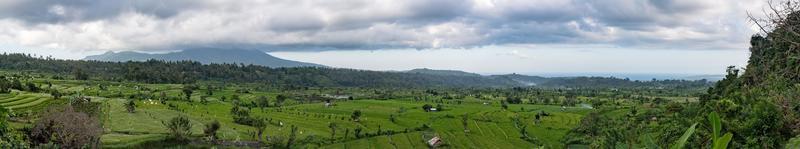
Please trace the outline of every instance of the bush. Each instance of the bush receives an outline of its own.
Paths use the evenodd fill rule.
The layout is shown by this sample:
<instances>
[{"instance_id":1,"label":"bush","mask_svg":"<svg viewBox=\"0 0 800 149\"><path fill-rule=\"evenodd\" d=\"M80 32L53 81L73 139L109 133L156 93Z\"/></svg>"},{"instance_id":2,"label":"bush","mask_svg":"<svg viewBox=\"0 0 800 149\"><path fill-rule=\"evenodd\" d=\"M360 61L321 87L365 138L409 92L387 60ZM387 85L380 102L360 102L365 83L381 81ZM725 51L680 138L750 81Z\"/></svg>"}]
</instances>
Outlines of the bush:
<instances>
[{"instance_id":1,"label":"bush","mask_svg":"<svg viewBox=\"0 0 800 149\"><path fill-rule=\"evenodd\" d=\"M35 124L29 135L32 143L37 145L44 144L53 144L57 145L61 148L81 148L88 147L95 148L99 145L102 132L102 129L96 117L92 117L86 113L74 111L72 106L68 105L63 108L51 108Z\"/></svg>"},{"instance_id":2,"label":"bush","mask_svg":"<svg viewBox=\"0 0 800 149\"><path fill-rule=\"evenodd\" d=\"M356 110L352 113L351 118L352 120L358 122L360 119L360 117L362 114L360 110Z\"/></svg>"},{"instance_id":3,"label":"bush","mask_svg":"<svg viewBox=\"0 0 800 149\"><path fill-rule=\"evenodd\" d=\"M13 132L11 128L9 127L9 123L6 121L9 119L10 111L4 108L0 107L0 148L28 148L27 143L23 141L22 136L18 134Z\"/></svg>"},{"instance_id":4,"label":"bush","mask_svg":"<svg viewBox=\"0 0 800 149\"><path fill-rule=\"evenodd\" d=\"M206 124L204 131L205 136L211 141L213 142L216 141L217 137L217 131L221 126L219 122L215 120L216 121L214 121L210 123Z\"/></svg>"},{"instance_id":5,"label":"bush","mask_svg":"<svg viewBox=\"0 0 800 149\"><path fill-rule=\"evenodd\" d=\"M136 103L135 105L135 100L131 99L127 101L124 105L125 109L126 107L127 112L131 113L135 113Z\"/></svg>"},{"instance_id":6,"label":"bush","mask_svg":"<svg viewBox=\"0 0 800 149\"><path fill-rule=\"evenodd\" d=\"M163 122L162 120L162 124L168 129L170 134L172 138L177 140L180 141L184 141L188 139L188 136L192 135L191 134L191 128L192 126L189 120L189 119L184 116L178 116L173 118L168 122Z\"/></svg>"}]
</instances>

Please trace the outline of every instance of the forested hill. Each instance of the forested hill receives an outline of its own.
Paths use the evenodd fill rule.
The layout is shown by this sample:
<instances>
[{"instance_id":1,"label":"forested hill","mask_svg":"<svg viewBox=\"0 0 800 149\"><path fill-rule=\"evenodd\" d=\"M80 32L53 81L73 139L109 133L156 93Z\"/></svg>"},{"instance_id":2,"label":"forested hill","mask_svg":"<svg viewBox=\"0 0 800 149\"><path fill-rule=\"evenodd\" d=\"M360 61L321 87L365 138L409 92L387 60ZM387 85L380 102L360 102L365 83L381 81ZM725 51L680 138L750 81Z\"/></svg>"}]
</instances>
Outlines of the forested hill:
<instances>
[{"instance_id":1,"label":"forested hill","mask_svg":"<svg viewBox=\"0 0 800 149\"><path fill-rule=\"evenodd\" d=\"M23 54L5 54L0 57L0 69L11 70L21 70L61 74L63 76L78 79L96 79L120 81L130 81L150 83L189 83L201 80L236 82L245 82L264 83L279 86L321 86L334 87L338 86L349 87L495 87L516 86L515 82L482 77L466 76L447 76L423 74L388 72L315 67L273 68L255 65L229 64L203 64L192 61L164 61L156 60L121 62L45 59L31 57Z\"/></svg>"},{"instance_id":2,"label":"forested hill","mask_svg":"<svg viewBox=\"0 0 800 149\"><path fill-rule=\"evenodd\" d=\"M423 73L370 71L362 70L316 67L272 68L255 65L231 64L203 64L192 61L164 61L156 60L121 62L46 59L36 58L22 54L2 54L0 58L0 69L31 71L60 74L61 77L80 79L91 79L121 81L131 81L149 83L190 83L198 80L265 83L277 86L295 86L350 87L507 87L530 86L546 88L606 88L610 87L623 88L639 88L643 87L652 88L705 88L709 83L702 81L688 81L670 80L650 81L642 82L616 78L592 77L548 78L513 74L509 75L484 76L478 75L458 75L432 74L427 72L440 72L436 70L427 70Z\"/></svg>"}]
</instances>

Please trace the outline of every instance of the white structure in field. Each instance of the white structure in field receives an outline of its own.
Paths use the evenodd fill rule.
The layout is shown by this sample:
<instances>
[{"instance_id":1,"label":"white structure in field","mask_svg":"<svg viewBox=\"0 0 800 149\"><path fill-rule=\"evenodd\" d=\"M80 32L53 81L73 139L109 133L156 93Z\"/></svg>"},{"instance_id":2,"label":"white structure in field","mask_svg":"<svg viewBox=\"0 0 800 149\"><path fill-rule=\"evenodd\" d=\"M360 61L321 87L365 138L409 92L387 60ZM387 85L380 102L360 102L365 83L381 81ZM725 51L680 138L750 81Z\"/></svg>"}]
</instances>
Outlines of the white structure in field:
<instances>
[{"instance_id":1,"label":"white structure in field","mask_svg":"<svg viewBox=\"0 0 800 149\"><path fill-rule=\"evenodd\" d=\"M437 145L441 142L441 139L438 137L434 137L427 142L429 146L433 147Z\"/></svg>"}]
</instances>

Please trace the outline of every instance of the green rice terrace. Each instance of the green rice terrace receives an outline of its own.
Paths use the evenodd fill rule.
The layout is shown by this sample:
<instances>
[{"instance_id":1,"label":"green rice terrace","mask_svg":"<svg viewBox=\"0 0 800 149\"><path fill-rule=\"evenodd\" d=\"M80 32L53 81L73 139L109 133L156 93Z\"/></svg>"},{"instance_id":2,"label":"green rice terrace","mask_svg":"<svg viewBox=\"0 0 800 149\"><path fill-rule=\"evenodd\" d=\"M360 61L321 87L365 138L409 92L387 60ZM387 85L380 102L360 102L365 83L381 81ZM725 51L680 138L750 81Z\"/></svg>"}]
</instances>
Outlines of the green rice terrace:
<instances>
[{"instance_id":1,"label":"green rice terrace","mask_svg":"<svg viewBox=\"0 0 800 149\"><path fill-rule=\"evenodd\" d=\"M76 110L97 109L86 113L97 118L101 128L98 146L105 148L126 148L171 147L181 146L203 148L211 146L223 146L241 148L273 147L278 148L426 148L434 144L437 148L588 148L590 143L571 141L581 133L575 131L589 113L594 113L614 117L628 117L630 107L635 106L645 109L658 109L660 106L645 106L654 102L695 102L696 98L680 92L669 92L653 93L649 90L615 90L605 89L575 90L519 88L512 90L474 89L467 90L437 89L389 89L308 87L296 88L271 88L252 83L232 84L217 82L201 82L194 84L152 84L91 80L54 79L58 75L6 73L9 84L20 83L21 89L11 87L7 93L0 94L0 104L12 115L10 122L12 128L25 131L38 128L40 120L50 111L64 111L58 107L68 105ZM176 140L175 132L168 125L177 118L184 118L186 128L181 140ZM212 136L207 130L215 121L218 125ZM517 95L513 97L504 96L512 93Z\"/></svg>"}]
</instances>

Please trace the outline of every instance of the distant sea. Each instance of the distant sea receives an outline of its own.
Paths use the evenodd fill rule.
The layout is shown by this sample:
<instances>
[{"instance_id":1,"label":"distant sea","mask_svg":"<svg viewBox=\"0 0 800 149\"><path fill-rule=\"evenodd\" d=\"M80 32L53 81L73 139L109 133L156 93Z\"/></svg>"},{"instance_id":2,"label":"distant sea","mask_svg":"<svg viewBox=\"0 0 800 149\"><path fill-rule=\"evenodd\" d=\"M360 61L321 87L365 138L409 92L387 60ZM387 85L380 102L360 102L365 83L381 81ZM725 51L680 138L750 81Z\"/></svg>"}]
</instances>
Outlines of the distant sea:
<instances>
[{"instance_id":1,"label":"distant sea","mask_svg":"<svg viewBox=\"0 0 800 149\"><path fill-rule=\"evenodd\" d=\"M691 80L695 80L706 79L710 81L717 81L723 79L725 75L719 74L679 74L657 73L527 73L523 75L537 76L548 77L577 77L581 76L594 77L605 77L628 78L632 80L648 81L653 79L662 80L668 79Z\"/></svg>"}]
</instances>

